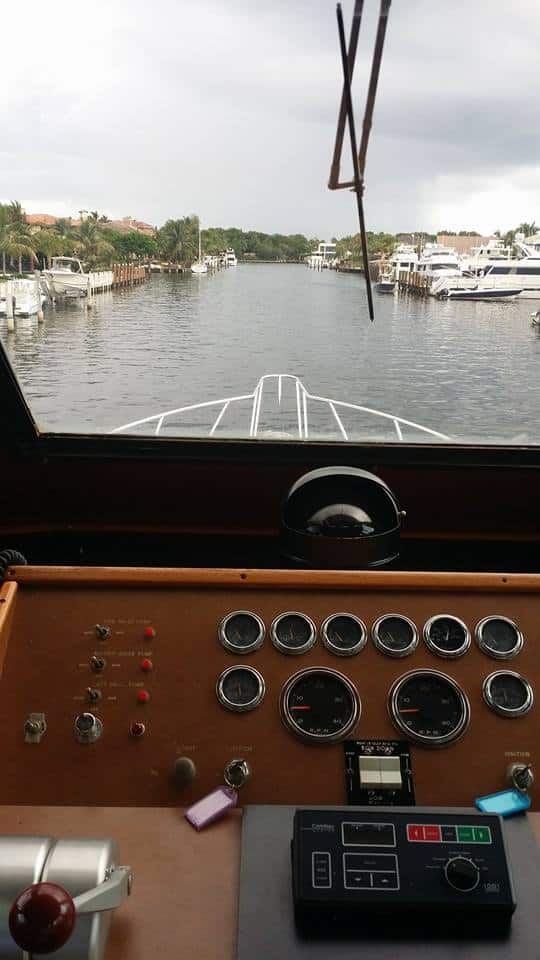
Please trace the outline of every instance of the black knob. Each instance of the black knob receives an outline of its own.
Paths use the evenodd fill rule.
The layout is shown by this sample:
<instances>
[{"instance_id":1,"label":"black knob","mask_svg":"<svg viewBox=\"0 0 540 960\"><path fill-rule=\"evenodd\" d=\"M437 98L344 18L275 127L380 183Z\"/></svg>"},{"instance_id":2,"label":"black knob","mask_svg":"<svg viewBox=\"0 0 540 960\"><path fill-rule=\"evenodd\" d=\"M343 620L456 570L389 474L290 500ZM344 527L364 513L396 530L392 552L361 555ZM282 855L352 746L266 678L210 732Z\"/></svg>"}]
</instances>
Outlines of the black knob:
<instances>
[{"instance_id":1,"label":"black knob","mask_svg":"<svg viewBox=\"0 0 540 960\"><path fill-rule=\"evenodd\" d=\"M93 714L89 712L85 712L80 714L75 718L74 731L76 739L81 743L91 743L97 740L101 735L103 727L101 720Z\"/></svg>"},{"instance_id":2,"label":"black knob","mask_svg":"<svg viewBox=\"0 0 540 960\"><path fill-rule=\"evenodd\" d=\"M469 892L475 889L479 882L480 876L478 866L471 860L462 856L458 856L449 860L445 866L444 871L447 883L454 889L461 892Z\"/></svg>"}]
</instances>

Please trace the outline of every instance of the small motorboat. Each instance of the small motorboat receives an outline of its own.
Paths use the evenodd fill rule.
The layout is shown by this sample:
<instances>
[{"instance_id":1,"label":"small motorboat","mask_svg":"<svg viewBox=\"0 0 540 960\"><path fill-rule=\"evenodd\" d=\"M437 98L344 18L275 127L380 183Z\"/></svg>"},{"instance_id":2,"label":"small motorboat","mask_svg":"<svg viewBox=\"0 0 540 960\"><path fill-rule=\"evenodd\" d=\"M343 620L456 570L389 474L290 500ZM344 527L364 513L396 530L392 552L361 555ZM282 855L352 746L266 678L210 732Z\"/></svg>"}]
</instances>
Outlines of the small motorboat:
<instances>
[{"instance_id":1,"label":"small motorboat","mask_svg":"<svg viewBox=\"0 0 540 960\"><path fill-rule=\"evenodd\" d=\"M392 293L395 288L396 282L391 272L381 272L375 285L375 290L379 293Z\"/></svg>"},{"instance_id":2,"label":"small motorboat","mask_svg":"<svg viewBox=\"0 0 540 960\"><path fill-rule=\"evenodd\" d=\"M506 301L515 300L522 293L522 288L510 288L504 289L493 287L490 288L477 286L476 287L466 288L461 287L457 288L447 287L438 290L436 295L440 299L446 299L472 301Z\"/></svg>"}]
</instances>

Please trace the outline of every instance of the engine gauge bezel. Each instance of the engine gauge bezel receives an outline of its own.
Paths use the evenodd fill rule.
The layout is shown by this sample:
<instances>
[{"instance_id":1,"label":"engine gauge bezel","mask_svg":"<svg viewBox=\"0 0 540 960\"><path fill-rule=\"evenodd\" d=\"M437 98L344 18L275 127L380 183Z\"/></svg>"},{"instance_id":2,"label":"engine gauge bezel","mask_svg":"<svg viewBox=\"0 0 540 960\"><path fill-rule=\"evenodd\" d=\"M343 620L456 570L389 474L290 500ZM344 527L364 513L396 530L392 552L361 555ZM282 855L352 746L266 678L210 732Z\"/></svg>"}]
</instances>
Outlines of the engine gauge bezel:
<instances>
[{"instance_id":1,"label":"engine gauge bezel","mask_svg":"<svg viewBox=\"0 0 540 960\"><path fill-rule=\"evenodd\" d=\"M275 617L270 626L270 634L272 643L277 650L286 655L295 656L308 652L315 644L317 637L317 628L313 620L306 614L299 611L290 610L282 613ZM279 625L287 617L296 617L300 618L308 625L309 631L309 637L301 646L295 647L288 645L279 637L278 632Z\"/></svg>"},{"instance_id":2,"label":"engine gauge bezel","mask_svg":"<svg viewBox=\"0 0 540 960\"><path fill-rule=\"evenodd\" d=\"M440 671L429 668L423 668L409 671L396 679L390 688L387 700L387 705L390 718L395 727L411 741L430 748L440 748L452 745L462 738L470 725L471 710L468 698L461 686L451 677ZM434 737L420 734L406 725L401 716L397 701L403 687L411 678L434 677L447 683L459 701L461 712L460 721L450 733Z\"/></svg>"},{"instance_id":3,"label":"engine gauge bezel","mask_svg":"<svg viewBox=\"0 0 540 960\"><path fill-rule=\"evenodd\" d=\"M419 633L416 624L408 617L400 613L389 613L382 615L375 620L371 629L371 634L374 645L381 653L394 658L403 658L412 654L418 646L419 642ZM389 647L384 641L380 635L380 627L388 619L398 620L404 622L412 631L412 638L409 644L405 648L398 650Z\"/></svg>"},{"instance_id":4,"label":"engine gauge bezel","mask_svg":"<svg viewBox=\"0 0 540 960\"><path fill-rule=\"evenodd\" d=\"M500 716L508 718L513 718L522 717L530 711L534 703L534 692L531 683L523 676L515 671L505 670L499 670L491 673L484 680L482 686L482 695L485 702L492 711ZM522 684L526 692L525 702L519 707L513 709L505 707L497 703L492 694L491 687L493 680L505 676L510 676L519 680Z\"/></svg>"},{"instance_id":5,"label":"engine gauge bezel","mask_svg":"<svg viewBox=\"0 0 540 960\"><path fill-rule=\"evenodd\" d=\"M216 695L219 702L223 707L231 712L240 713L248 712L257 708L263 701L266 691L266 686L265 681L261 673L253 667L243 663L232 665L224 670L220 675L216 683ZM232 673L238 671L242 671L250 674L256 678L258 686L258 690L256 696L250 701L246 703L236 703L228 698L224 691L224 684L228 676Z\"/></svg>"},{"instance_id":6,"label":"engine gauge bezel","mask_svg":"<svg viewBox=\"0 0 540 960\"><path fill-rule=\"evenodd\" d=\"M465 622L455 615L446 613L439 613L429 618L425 623L423 629L423 635L424 641L429 650L438 656L445 659L456 659L462 656L469 650L471 643L471 633ZM457 624L464 631L464 638L460 646L454 650L446 650L438 645L432 638L430 633L432 626L439 620L449 620Z\"/></svg>"},{"instance_id":7,"label":"engine gauge bezel","mask_svg":"<svg viewBox=\"0 0 540 960\"><path fill-rule=\"evenodd\" d=\"M218 635L221 645L227 650L236 654L242 655L253 652L261 647L264 641L266 633L266 627L264 622L261 617L249 610L235 610L226 615L221 621L218 628ZM247 645L239 645L234 643L227 635L227 628L233 618L238 616L243 616L251 618L257 625L258 629L257 639Z\"/></svg>"},{"instance_id":8,"label":"engine gauge bezel","mask_svg":"<svg viewBox=\"0 0 540 960\"><path fill-rule=\"evenodd\" d=\"M475 627L475 637L478 647L483 653L491 658L498 660L510 660L516 657L522 649L524 644L524 638L522 633L516 623L508 617L501 615L490 615L480 620ZM484 638L484 631L487 625L494 621L502 621L511 627L515 631L516 641L514 647L509 651L503 652L494 650Z\"/></svg>"},{"instance_id":9,"label":"engine gauge bezel","mask_svg":"<svg viewBox=\"0 0 540 960\"><path fill-rule=\"evenodd\" d=\"M320 627L320 634L322 642L326 649L334 655L342 657L349 657L355 655L365 648L367 643L368 635L367 629L365 624L360 618L353 614L346 612L338 612L330 615L324 620ZM347 619L353 622L356 626L360 628L361 636L359 640L349 648L342 648L336 645L328 635L328 629L332 622L337 618Z\"/></svg>"},{"instance_id":10,"label":"engine gauge bezel","mask_svg":"<svg viewBox=\"0 0 540 960\"><path fill-rule=\"evenodd\" d=\"M341 672L331 668L318 666L305 668L290 676L282 687L279 700L280 716L285 727L295 736L305 742L317 745L333 744L345 740L358 723L361 715L362 706L359 693L354 683ZM348 721L340 730L330 734L315 734L298 727L292 714L289 701L291 694L299 680L310 675L322 675L331 677L340 681L347 691L352 701L352 711Z\"/></svg>"}]
</instances>

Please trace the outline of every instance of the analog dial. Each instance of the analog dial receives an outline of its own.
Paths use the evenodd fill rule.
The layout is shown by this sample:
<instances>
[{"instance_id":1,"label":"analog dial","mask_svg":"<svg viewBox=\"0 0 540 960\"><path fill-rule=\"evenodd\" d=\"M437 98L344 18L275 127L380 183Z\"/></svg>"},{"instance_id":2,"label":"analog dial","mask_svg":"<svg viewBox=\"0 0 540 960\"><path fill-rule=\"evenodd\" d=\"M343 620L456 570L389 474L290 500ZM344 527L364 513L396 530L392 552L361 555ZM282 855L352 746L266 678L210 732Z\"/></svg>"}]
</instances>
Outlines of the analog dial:
<instances>
[{"instance_id":1,"label":"analog dial","mask_svg":"<svg viewBox=\"0 0 540 960\"><path fill-rule=\"evenodd\" d=\"M331 743L344 739L357 723L361 710L361 703L357 690L348 678L336 671L322 668L314 668L300 671L291 677L283 687L280 699L280 711L283 722L294 734L307 741L320 744Z\"/></svg>"},{"instance_id":2,"label":"analog dial","mask_svg":"<svg viewBox=\"0 0 540 960\"><path fill-rule=\"evenodd\" d=\"M534 697L532 686L525 678L512 671L497 671L485 678L483 685L483 695L486 702L493 711L507 717L516 717L521 716L528 712L533 705Z\"/></svg>"},{"instance_id":3,"label":"analog dial","mask_svg":"<svg viewBox=\"0 0 540 960\"><path fill-rule=\"evenodd\" d=\"M375 646L383 653L389 656L400 658L411 654L417 647L419 638L417 629L413 621L404 616L396 614L390 614L379 617L372 626L372 636Z\"/></svg>"},{"instance_id":4,"label":"analog dial","mask_svg":"<svg viewBox=\"0 0 540 960\"><path fill-rule=\"evenodd\" d=\"M466 625L459 618L449 615L438 615L429 619L424 626L424 639L430 650L439 656L446 658L456 658L463 655L469 648L471 640L470 633Z\"/></svg>"},{"instance_id":5,"label":"analog dial","mask_svg":"<svg viewBox=\"0 0 540 960\"><path fill-rule=\"evenodd\" d=\"M433 670L416 670L404 675L395 682L390 690L388 705L391 718L397 728L406 734L408 738L426 746L439 747L455 742L467 729L470 718L470 708L468 700L460 686L448 676Z\"/></svg>"},{"instance_id":6,"label":"analog dial","mask_svg":"<svg viewBox=\"0 0 540 960\"><path fill-rule=\"evenodd\" d=\"M309 650L315 643L317 631L315 625L311 619L304 614L296 612L286 612L277 617L271 625L271 635L274 646L282 652L291 655L299 655Z\"/></svg>"},{"instance_id":7,"label":"analog dial","mask_svg":"<svg viewBox=\"0 0 540 960\"><path fill-rule=\"evenodd\" d=\"M265 683L261 674L255 668L242 666L233 666L224 671L219 678L216 685L216 693L219 701L225 708L234 712L245 712L254 709L262 702L265 692Z\"/></svg>"},{"instance_id":8,"label":"analog dial","mask_svg":"<svg viewBox=\"0 0 540 960\"><path fill-rule=\"evenodd\" d=\"M367 644L367 631L363 622L355 616L345 613L338 613L328 617L322 624L320 630L324 646L331 652L339 656L350 656L356 654Z\"/></svg>"},{"instance_id":9,"label":"analog dial","mask_svg":"<svg viewBox=\"0 0 540 960\"><path fill-rule=\"evenodd\" d=\"M265 634L265 625L261 618L252 612L240 610L230 613L221 621L218 632L220 641L225 648L236 653L247 653L257 649L262 645Z\"/></svg>"},{"instance_id":10,"label":"analog dial","mask_svg":"<svg viewBox=\"0 0 540 960\"><path fill-rule=\"evenodd\" d=\"M475 633L478 645L483 652L496 659L511 659L519 653L523 646L523 636L514 622L506 617L498 616L492 616L483 619L477 624Z\"/></svg>"}]
</instances>

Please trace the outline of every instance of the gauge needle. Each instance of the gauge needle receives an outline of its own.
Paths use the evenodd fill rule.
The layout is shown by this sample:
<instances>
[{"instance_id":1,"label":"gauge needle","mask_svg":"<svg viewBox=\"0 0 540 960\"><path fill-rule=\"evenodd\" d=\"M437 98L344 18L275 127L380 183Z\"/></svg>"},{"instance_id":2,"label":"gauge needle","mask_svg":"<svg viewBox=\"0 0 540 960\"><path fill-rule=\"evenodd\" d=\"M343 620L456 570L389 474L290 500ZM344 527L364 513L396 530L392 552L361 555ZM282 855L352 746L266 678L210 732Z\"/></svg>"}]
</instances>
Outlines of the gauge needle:
<instances>
[{"instance_id":1,"label":"gauge needle","mask_svg":"<svg viewBox=\"0 0 540 960\"><path fill-rule=\"evenodd\" d=\"M420 708L404 708L406 709L401 709L399 712L403 714L408 713L415 713L420 712Z\"/></svg>"},{"instance_id":2,"label":"gauge needle","mask_svg":"<svg viewBox=\"0 0 540 960\"><path fill-rule=\"evenodd\" d=\"M298 711L299 710L304 711L308 710L308 712L311 708L311 707L307 705L303 706L293 706L289 709Z\"/></svg>"}]
</instances>

